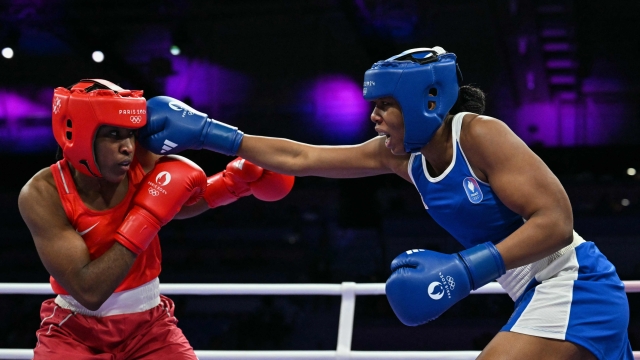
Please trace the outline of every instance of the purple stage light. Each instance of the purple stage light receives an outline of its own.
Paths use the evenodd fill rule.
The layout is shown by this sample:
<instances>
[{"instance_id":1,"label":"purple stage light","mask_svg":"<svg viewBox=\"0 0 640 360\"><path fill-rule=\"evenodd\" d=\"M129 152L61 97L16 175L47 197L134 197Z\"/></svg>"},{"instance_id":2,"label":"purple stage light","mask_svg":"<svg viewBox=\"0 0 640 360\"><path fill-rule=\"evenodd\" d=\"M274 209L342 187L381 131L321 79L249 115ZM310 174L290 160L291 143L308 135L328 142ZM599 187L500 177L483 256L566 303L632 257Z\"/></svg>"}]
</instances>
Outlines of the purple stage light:
<instances>
[{"instance_id":1,"label":"purple stage light","mask_svg":"<svg viewBox=\"0 0 640 360\"><path fill-rule=\"evenodd\" d=\"M9 123L14 123L19 126L19 120L26 118L50 117L51 111L48 104L37 103L31 100L10 91L0 89L0 118L7 119Z\"/></svg>"},{"instance_id":2,"label":"purple stage light","mask_svg":"<svg viewBox=\"0 0 640 360\"><path fill-rule=\"evenodd\" d=\"M367 127L373 127L368 117L369 106L362 96L362 88L359 83L346 76L340 75L329 75L318 78L311 88L309 97L313 104L313 113L316 124L329 140L346 141L358 138Z\"/></svg>"},{"instance_id":3,"label":"purple stage light","mask_svg":"<svg viewBox=\"0 0 640 360\"><path fill-rule=\"evenodd\" d=\"M553 75L549 76L548 81L551 85L573 85L575 84L577 80L575 75Z\"/></svg>"},{"instance_id":4,"label":"purple stage light","mask_svg":"<svg viewBox=\"0 0 640 360\"><path fill-rule=\"evenodd\" d=\"M551 59L553 60L548 60L546 63L546 69L561 70L572 69L577 67L577 65L573 60L569 59Z\"/></svg>"},{"instance_id":5,"label":"purple stage light","mask_svg":"<svg viewBox=\"0 0 640 360\"><path fill-rule=\"evenodd\" d=\"M579 64L574 58L554 58L545 60L545 68L551 72L546 73L539 67L530 66L521 69L524 80L519 88L518 101L512 102L509 87L499 87L499 91L494 91L495 114L502 119L529 145L552 147L595 146L626 144L637 144L637 124L635 120L640 118L640 109L628 100L628 94L634 89L632 78L623 72L615 60L595 59L588 77L577 77L574 71Z\"/></svg>"},{"instance_id":6,"label":"purple stage light","mask_svg":"<svg viewBox=\"0 0 640 360\"><path fill-rule=\"evenodd\" d=\"M568 32L566 29L560 28L545 28L547 29L543 29L540 33L542 37L551 38L562 38L568 36Z\"/></svg>"},{"instance_id":7,"label":"purple stage light","mask_svg":"<svg viewBox=\"0 0 640 360\"><path fill-rule=\"evenodd\" d=\"M525 55L527 51L528 45L528 38L525 36L520 36L518 39L518 51L520 55Z\"/></svg>"},{"instance_id":8,"label":"purple stage light","mask_svg":"<svg viewBox=\"0 0 640 360\"><path fill-rule=\"evenodd\" d=\"M167 77L165 85L165 95L187 102L196 109L208 112L211 117L220 116L225 106L239 106L247 99L250 92L251 84L249 77L239 72L224 68L218 65L212 64L204 60L190 59L183 57L171 57L174 74Z\"/></svg>"},{"instance_id":9,"label":"purple stage light","mask_svg":"<svg viewBox=\"0 0 640 360\"><path fill-rule=\"evenodd\" d=\"M533 71L528 71L526 75L526 79L527 89L532 90L534 90L536 86L535 75Z\"/></svg>"},{"instance_id":10,"label":"purple stage light","mask_svg":"<svg viewBox=\"0 0 640 360\"><path fill-rule=\"evenodd\" d=\"M542 46L543 50L549 52L565 52L570 51L573 49L573 45L565 42L557 42L553 43L547 43Z\"/></svg>"},{"instance_id":11,"label":"purple stage light","mask_svg":"<svg viewBox=\"0 0 640 360\"><path fill-rule=\"evenodd\" d=\"M601 101L596 97L586 97L583 103L578 101L560 101L544 103L532 103L524 104L516 110L515 121L511 123L514 131L529 145L537 144L549 147L598 146L619 143L624 137L624 130L629 118L637 117L637 111L624 104Z\"/></svg>"},{"instance_id":12,"label":"purple stage light","mask_svg":"<svg viewBox=\"0 0 640 360\"><path fill-rule=\"evenodd\" d=\"M523 105L517 109L516 116L516 122L514 130L527 144L541 144L545 146L558 146L558 137L557 114L556 108L553 104L543 103L531 103Z\"/></svg>"},{"instance_id":13,"label":"purple stage light","mask_svg":"<svg viewBox=\"0 0 640 360\"><path fill-rule=\"evenodd\" d=\"M623 79L615 76L599 77L592 76L588 78L583 79L581 84L582 92L590 96L600 97L604 94L622 94L630 90L631 85L629 83L629 79Z\"/></svg>"},{"instance_id":14,"label":"purple stage light","mask_svg":"<svg viewBox=\"0 0 640 360\"><path fill-rule=\"evenodd\" d=\"M37 102L11 91L0 89L0 135L3 144L2 151L17 152L33 152L40 151L44 149L55 149L55 142L51 129L51 110L49 102ZM51 94L49 91L49 100Z\"/></svg>"}]
</instances>

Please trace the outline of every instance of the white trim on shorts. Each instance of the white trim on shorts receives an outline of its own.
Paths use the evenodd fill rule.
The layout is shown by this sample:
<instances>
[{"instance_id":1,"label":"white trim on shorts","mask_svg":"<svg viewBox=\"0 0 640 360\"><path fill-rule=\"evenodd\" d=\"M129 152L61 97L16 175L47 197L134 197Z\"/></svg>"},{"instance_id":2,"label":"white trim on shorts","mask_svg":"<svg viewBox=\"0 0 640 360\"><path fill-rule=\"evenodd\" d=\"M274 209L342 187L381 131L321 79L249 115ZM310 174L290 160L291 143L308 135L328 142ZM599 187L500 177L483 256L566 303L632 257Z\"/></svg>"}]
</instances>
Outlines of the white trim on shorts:
<instances>
[{"instance_id":1,"label":"white trim on shorts","mask_svg":"<svg viewBox=\"0 0 640 360\"><path fill-rule=\"evenodd\" d=\"M93 311L86 308L82 305L70 295L58 295L55 299L55 303L61 307L83 315L101 317L122 314L136 313L148 310L160 304L159 278L156 278L136 288L112 294L102 305L98 310Z\"/></svg>"},{"instance_id":2,"label":"white trim on shorts","mask_svg":"<svg viewBox=\"0 0 640 360\"><path fill-rule=\"evenodd\" d=\"M511 329L512 332L553 339L565 340L570 317L573 297L573 289L574 281L578 279L578 272L579 266L575 250L565 253L562 257L557 259L548 267L536 275L536 280L541 281L541 285L537 286L531 300L514 325Z\"/></svg>"},{"instance_id":3,"label":"white trim on shorts","mask_svg":"<svg viewBox=\"0 0 640 360\"><path fill-rule=\"evenodd\" d=\"M509 294L513 301L517 301L524 293L528 285L534 278L540 283L554 274L548 271L559 271L558 266L562 266L559 260L569 253L575 254L574 248L586 241L573 230L573 239L572 243L556 252L544 258L530 264L509 270L497 280L505 291Z\"/></svg>"}]
</instances>

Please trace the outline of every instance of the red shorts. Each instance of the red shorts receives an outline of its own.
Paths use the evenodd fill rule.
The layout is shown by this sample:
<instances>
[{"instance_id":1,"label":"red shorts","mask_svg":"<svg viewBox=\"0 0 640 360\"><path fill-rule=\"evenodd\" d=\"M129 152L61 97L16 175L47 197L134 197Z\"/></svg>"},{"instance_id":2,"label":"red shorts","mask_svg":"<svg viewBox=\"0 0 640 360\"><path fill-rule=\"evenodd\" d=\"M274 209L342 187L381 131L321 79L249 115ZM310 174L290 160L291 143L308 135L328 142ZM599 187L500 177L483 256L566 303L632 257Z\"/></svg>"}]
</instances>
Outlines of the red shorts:
<instances>
[{"instance_id":1,"label":"red shorts","mask_svg":"<svg viewBox=\"0 0 640 360\"><path fill-rule=\"evenodd\" d=\"M78 360L89 359L118 359L183 359L198 360L193 349L177 325L178 320L174 316L174 302L161 294L160 304L152 309L138 313L115 315L103 317L84 316L58 306L53 299L46 300L41 307L41 327L36 333L38 342L34 350L34 359L74 359Z\"/></svg>"}]
</instances>

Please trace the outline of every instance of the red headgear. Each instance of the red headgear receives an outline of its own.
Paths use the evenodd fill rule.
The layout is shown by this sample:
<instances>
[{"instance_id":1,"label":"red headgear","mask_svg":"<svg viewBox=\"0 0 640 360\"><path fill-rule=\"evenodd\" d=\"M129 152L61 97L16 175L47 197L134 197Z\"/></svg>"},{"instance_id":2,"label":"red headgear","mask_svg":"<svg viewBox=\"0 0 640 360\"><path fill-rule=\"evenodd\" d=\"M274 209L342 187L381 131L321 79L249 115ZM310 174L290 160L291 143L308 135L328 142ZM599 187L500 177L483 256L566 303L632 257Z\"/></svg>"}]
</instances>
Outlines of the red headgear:
<instances>
[{"instance_id":1,"label":"red headgear","mask_svg":"<svg viewBox=\"0 0 640 360\"><path fill-rule=\"evenodd\" d=\"M126 90L108 81L100 79L84 79L68 88L59 87L54 90L52 113L52 124L54 136L63 151L63 155L78 171L89 176L102 177L95 159L94 148L95 135L99 127L105 125L133 129L139 129L147 123L146 108L146 101L141 90Z\"/></svg>"}]
</instances>

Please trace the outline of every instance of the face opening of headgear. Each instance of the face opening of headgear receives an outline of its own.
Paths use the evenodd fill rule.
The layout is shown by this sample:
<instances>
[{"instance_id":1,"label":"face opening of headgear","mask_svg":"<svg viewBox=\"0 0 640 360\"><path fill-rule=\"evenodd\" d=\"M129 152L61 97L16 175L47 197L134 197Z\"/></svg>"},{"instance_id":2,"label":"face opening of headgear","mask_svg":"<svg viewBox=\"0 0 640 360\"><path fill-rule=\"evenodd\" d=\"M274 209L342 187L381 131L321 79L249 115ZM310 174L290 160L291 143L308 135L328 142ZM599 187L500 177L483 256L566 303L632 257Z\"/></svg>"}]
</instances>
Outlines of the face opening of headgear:
<instances>
[{"instance_id":1,"label":"face opening of headgear","mask_svg":"<svg viewBox=\"0 0 640 360\"><path fill-rule=\"evenodd\" d=\"M54 137L61 148L64 158L72 164L75 169L88 176L97 177L102 177L95 158L94 142L97 131L101 126L110 126L134 129L139 129L147 123L146 106L146 101L141 90L126 90L111 82L101 79L84 79L68 87L59 87L54 90L52 105L52 126Z\"/></svg>"},{"instance_id":2,"label":"face opening of headgear","mask_svg":"<svg viewBox=\"0 0 640 360\"><path fill-rule=\"evenodd\" d=\"M402 110L405 128L404 141L404 148L407 153L417 152L428 143L442 123L445 117L455 103L458 97L459 85L462 81L462 76L457 64L456 55L452 53L447 53L442 47L410 49L388 59L374 63L372 67L365 72L364 80L363 93L365 100L370 101L385 97L392 97L398 102Z\"/></svg>"}]
</instances>

